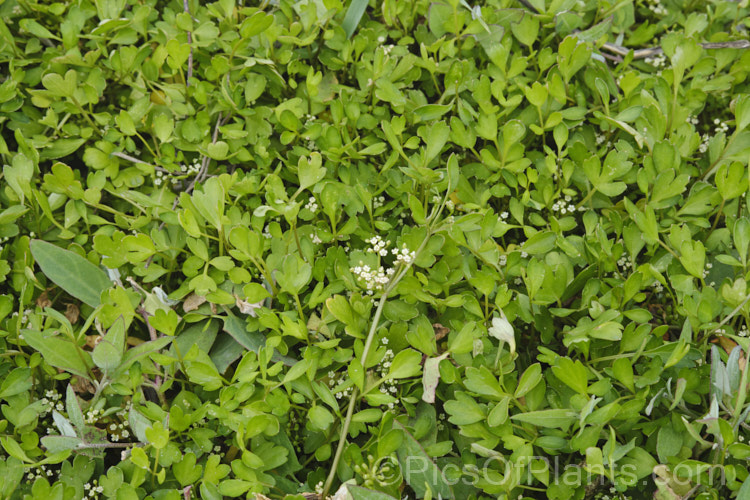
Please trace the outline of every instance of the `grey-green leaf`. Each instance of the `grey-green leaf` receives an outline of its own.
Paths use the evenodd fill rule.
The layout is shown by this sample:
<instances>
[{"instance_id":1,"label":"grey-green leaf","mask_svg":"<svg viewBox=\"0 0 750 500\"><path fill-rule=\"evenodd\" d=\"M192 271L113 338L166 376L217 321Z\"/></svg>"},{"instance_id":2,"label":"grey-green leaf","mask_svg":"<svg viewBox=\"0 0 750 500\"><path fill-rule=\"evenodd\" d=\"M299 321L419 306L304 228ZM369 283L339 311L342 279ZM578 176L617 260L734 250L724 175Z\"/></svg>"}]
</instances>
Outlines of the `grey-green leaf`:
<instances>
[{"instance_id":1,"label":"grey-green leaf","mask_svg":"<svg viewBox=\"0 0 750 500\"><path fill-rule=\"evenodd\" d=\"M44 274L52 281L74 297L93 307L99 306L101 293L110 287L112 283L103 270L77 254L41 240L32 240L29 245L34 258Z\"/></svg>"}]
</instances>

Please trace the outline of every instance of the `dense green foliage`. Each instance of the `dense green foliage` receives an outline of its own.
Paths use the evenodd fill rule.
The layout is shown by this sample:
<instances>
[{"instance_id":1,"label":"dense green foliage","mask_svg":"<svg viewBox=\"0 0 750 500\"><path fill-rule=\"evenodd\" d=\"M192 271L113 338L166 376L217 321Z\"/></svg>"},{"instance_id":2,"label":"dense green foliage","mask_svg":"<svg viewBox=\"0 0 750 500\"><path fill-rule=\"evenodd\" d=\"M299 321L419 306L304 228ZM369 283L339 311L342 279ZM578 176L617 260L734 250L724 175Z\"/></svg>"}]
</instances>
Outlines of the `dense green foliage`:
<instances>
[{"instance_id":1,"label":"dense green foliage","mask_svg":"<svg viewBox=\"0 0 750 500\"><path fill-rule=\"evenodd\" d=\"M513 499L750 499L748 367L750 213L746 201L750 147L750 53L740 41L747 36L748 1L654 0L490 0L475 6L462 0L386 0L350 6L338 0L244 2L181 0L0 0L0 282L0 498L143 499L298 498L313 491L358 500L400 498Z\"/></svg>"}]
</instances>

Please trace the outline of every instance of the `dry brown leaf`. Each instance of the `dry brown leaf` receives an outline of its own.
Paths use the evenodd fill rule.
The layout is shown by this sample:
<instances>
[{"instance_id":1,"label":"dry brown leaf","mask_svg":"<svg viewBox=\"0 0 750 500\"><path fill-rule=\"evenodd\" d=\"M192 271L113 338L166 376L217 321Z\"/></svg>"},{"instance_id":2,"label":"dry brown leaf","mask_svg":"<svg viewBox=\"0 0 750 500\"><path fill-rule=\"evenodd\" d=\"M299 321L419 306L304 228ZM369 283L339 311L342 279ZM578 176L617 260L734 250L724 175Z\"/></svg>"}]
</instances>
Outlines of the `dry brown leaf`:
<instances>
[{"instance_id":1,"label":"dry brown leaf","mask_svg":"<svg viewBox=\"0 0 750 500\"><path fill-rule=\"evenodd\" d=\"M92 395L96 393L96 389L94 385L88 380L84 378L80 377L75 377L72 381L71 385L75 393L80 394L85 394L87 393Z\"/></svg>"},{"instance_id":2,"label":"dry brown leaf","mask_svg":"<svg viewBox=\"0 0 750 500\"><path fill-rule=\"evenodd\" d=\"M50 307L52 303L51 302L48 297L48 290L44 290L37 299L36 301L36 305L41 308L43 309L47 307Z\"/></svg>"},{"instance_id":3,"label":"dry brown leaf","mask_svg":"<svg viewBox=\"0 0 750 500\"><path fill-rule=\"evenodd\" d=\"M80 311L77 305L70 303L66 304L66 310L64 314L66 318L70 321L71 324L75 324L79 319Z\"/></svg>"},{"instance_id":4,"label":"dry brown leaf","mask_svg":"<svg viewBox=\"0 0 750 500\"><path fill-rule=\"evenodd\" d=\"M726 337L722 335L717 335L711 342L719 345L729 355L738 344L730 338ZM742 353L738 362L740 370L744 370L746 362L746 355Z\"/></svg>"},{"instance_id":5,"label":"dry brown leaf","mask_svg":"<svg viewBox=\"0 0 750 500\"><path fill-rule=\"evenodd\" d=\"M450 329L446 327L439 323L435 323L431 326L433 326L435 334L436 341L438 341L445 337L450 331Z\"/></svg>"},{"instance_id":6,"label":"dry brown leaf","mask_svg":"<svg viewBox=\"0 0 750 500\"><path fill-rule=\"evenodd\" d=\"M251 303L247 301L241 299L238 295L234 294L236 305L242 314L246 314L256 318L256 309L263 308L263 301L255 303Z\"/></svg>"},{"instance_id":7,"label":"dry brown leaf","mask_svg":"<svg viewBox=\"0 0 750 500\"><path fill-rule=\"evenodd\" d=\"M198 309L202 304L206 302L206 298L192 293L187 297L183 303L183 311L186 313Z\"/></svg>"},{"instance_id":8,"label":"dry brown leaf","mask_svg":"<svg viewBox=\"0 0 750 500\"><path fill-rule=\"evenodd\" d=\"M103 337L99 335L87 335L86 338L86 346L93 350L96 345L101 341Z\"/></svg>"}]
</instances>

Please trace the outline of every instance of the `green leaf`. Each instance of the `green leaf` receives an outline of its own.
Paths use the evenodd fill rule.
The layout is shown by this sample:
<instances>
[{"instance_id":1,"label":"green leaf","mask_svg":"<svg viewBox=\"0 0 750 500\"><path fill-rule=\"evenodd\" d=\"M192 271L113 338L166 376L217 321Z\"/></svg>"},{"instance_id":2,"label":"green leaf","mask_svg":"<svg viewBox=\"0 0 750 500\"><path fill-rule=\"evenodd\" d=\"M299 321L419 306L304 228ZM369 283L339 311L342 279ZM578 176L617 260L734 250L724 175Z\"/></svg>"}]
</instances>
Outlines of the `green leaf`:
<instances>
[{"instance_id":1,"label":"green leaf","mask_svg":"<svg viewBox=\"0 0 750 500\"><path fill-rule=\"evenodd\" d=\"M93 307L99 306L101 293L113 285L104 271L84 258L70 251L58 247L50 243L40 240L32 240L29 245L34 258L44 274L52 281L74 297Z\"/></svg>"},{"instance_id":2,"label":"green leaf","mask_svg":"<svg viewBox=\"0 0 750 500\"><path fill-rule=\"evenodd\" d=\"M28 368L17 368L13 370L3 378L2 385L0 385L0 398L4 399L29 390L32 386L31 370Z\"/></svg>"},{"instance_id":3,"label":"green leaf","mask_svg":"<svg viewBox=\"0 0 750 500\"><path fill-rule=\"evenodd\" d=\"M578 360L574 362L570 358L562 357L557 360L557 364L551 368L556 377L567 385L581 394L586 394L588 385L587 382L588 369Z\"/></svg>"},{"instance_id":4,"label":"green leaf","mask_svg":"<svg viewBox=\"0 0 750 500\"><path fill-rule=\"evenodd\" d=\"M514 395L517 398L523 397L541 382L542 378L542 371L540 363L534 363L525 370L519 381L516 389Z\"/></svg>"},{"instance_id":5,"label":"green leaf","mask_svg":"<svg viewBox=\"0 0 750 500\"><path fill-rule=\"evenodd\" d=\"M252 332L247 332L245 328L246 322L233 315L229 315L224 320L224 326L223 330L233 337L236 341L246 349L250 350L258 354L261 349L265 347L265 336L258 331ZM288 366L293 366L298 362L294 358L282 355L275 351L271 361L277 362L280 361Z\"/></svg>"},{"instance_id":6,"label":"green leaf","mask_svg":"<svg viewBox=\"0 0 750 500\"><path fill-rule=\"evenodd\" d=\"M429 488L434 498L440 496L444 499L451 499L455 498L450 484L441 470L435 463L422 446L406 428L398 421L394 419L394 428L401 430L404 435L402 446L396 451L404 479L414 491L418 498L424 498Z\"/></svg>"},{"instance_id":7,"label":"green leaf","mask_svg":"<svg viewBox=\"0 0 750 500\"><path fill-rule=\"evenodd\" d=\"M368 5L368 0L351 0L351 2L341 26L342 26L348 38L352 36L358 25Z\"/></svg>"},{"instance_id":8,"label":"green leaf","mask_svg":"<svg viewBox=\"0 0 750 500\"><path fill-rule=\"evenodd\" d=\"M346 487L348 491L351 496L351 500L395 500L395 498L390 495L378 491L367 489L363 487L351 484L347 484Z\"/></svg>"},{"instance_id":9,"label":"green leaf","mask_svg":"<svg viewBox=\"0 0 750 500\"><path fill-rule=\"evenodd\" d=\"M422 354L415 350L408 348L398 353L392 361L392 363L387 375L386 378L393 379L408 378L420 374L421 370L421 366Z\"/></svg>"},{"instance_id":10,"label":"green leaf","mask_svg":"<svg viewBox=\"0 0 750 500\"><path fill-rule=\"evenodd\" d=\"M116 369L122 360L126 338L124 320L121 316L114 324L103 338L95 347L92 353L92 358L97 367L98 367L106 372L110 372Z\"/></svg>"},{"instance_id":11,"label":"green leaf","mask_svg":"<svg viewBox=\"0 0 750 500\"><path fill-rule=\"evenodd\" d=\"M89 379L89 371L93 366L90 354L69 341L64 339L58 335L46 335L41 332L33 330L22 330L23 338L29 346L38 351L42 356L46 363L50 365L72 373L73 374Z\"/></svg>"},{"instance_id":12,"label":"green leaf","mask_svg":"<svg viewBox=\"0 0 750 500\"><path fill-rule=\"evenodd\" d=\"M42 85L53 94L60 97L72 97L75 92L77 85L77 75L76 71L71 69L67 71L64 77L56 73L51 73L47 74L42 77Z\"/></svg>"},{"instance_id":13,"label":"green leaf","mask_svg":"<svg viewBox=\"0 0 750 500\"><path fill-rule=\"evenodd\" d=\"M549 409L516 414L510 418L517 421L534 425L539 427L563 429L567 429L571 424L575 422L577 418L577 414L571 410L559 409Z\"/></svg>"}]
</instances>

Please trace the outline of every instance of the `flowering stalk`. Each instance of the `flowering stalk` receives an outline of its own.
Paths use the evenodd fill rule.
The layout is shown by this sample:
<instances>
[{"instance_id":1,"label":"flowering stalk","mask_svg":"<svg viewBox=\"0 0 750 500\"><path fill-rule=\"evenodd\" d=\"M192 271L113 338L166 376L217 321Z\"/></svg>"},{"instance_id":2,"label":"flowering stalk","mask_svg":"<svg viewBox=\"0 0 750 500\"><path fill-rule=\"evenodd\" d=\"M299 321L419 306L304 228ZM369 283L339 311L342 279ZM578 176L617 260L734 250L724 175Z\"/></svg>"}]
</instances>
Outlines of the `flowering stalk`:
<instances>
[{"instance_id":1,"label":"flowering stalk","mask_svg":"<svg viewBox=\"0 0 750 500\"><path fill-rule=\"evenodd\" d=\"M382 293L369 330L362 353L362 366L366 371L366 362L385 304L390 292L395 288L408 271L433 234L436 232L433 223L444 206L444 201L438 209L434 211L427 223L429 229L425 237L411 259L402 261L403 265L400 271L389 282ZM341 434L331 468L325 482L321 498L326 498L329 492L337 470L338 464L342 455L356 403L360 395L355 384L350 398L345 420L342 426Z\"/></svg>"}]
</instances>

